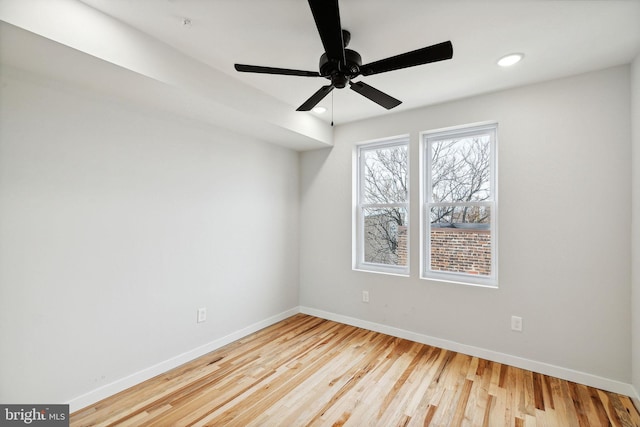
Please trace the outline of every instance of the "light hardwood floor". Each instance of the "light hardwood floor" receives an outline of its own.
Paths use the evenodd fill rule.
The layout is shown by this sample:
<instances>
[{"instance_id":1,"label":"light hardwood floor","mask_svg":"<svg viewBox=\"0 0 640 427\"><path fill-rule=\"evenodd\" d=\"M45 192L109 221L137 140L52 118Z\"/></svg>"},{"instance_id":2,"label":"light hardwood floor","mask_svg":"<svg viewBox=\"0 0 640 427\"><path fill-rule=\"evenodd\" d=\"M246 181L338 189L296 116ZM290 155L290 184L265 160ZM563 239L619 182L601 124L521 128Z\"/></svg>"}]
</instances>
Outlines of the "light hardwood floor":
<instances>
[{"instance_id":1,"label":"light hardwood floor","mask_svg":"<svg viewBox=\"0 0 640 427\"><path fill-rule=\"evenodd\" d=\"M427 425L442 426L640 426L640 416L627 397L532 372L306 315L299 314L242 339L173 370L72 414L71 426L108 425L156 426L188 425L203 426L423 426Z\"/></svg>"}]
</instances>

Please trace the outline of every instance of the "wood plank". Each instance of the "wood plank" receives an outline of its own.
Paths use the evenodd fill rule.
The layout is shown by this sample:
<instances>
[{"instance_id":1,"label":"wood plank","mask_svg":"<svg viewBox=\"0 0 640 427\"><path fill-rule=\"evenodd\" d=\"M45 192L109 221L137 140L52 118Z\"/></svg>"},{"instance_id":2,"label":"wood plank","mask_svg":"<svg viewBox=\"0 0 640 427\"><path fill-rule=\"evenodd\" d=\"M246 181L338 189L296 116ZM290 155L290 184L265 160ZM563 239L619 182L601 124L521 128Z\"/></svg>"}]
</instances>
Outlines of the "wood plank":
<instances>
[{"instance_id":1,"label":"wood plank","mask_svg":"<svg viewBox=\"0 0 640 427\"><path fill-rule=\"evenodd\" d=\"M494 364L479 358L478 370L476 372L476 378L474 381L475 405L473 406L469 405L466 418L471 420L471 426L483 426L488 420L488 413L486 409L491 405L489 399L493 398L489 393L491 378L492 380L492 371Z\"/></svg>"},{"instance_id":2,"label":"wood plank","mask_svg":"<svg viewBox=\"0 0 640 427\"><path fill-rule=\"evenodd\" d=\"M544 388L542 375L537 373L533 373L533 378L534 400L534 404L536 409L544 411L545 407L544 400Z\"/></svg>"},{"instance_id":3,"label":"wood plank","mask_svg":"<svg viewBox=\"0 0 640 427\"><path fill-rule=\"evenodd\" d=\"M640 414L637 409L634 405L631 399L623 399L625 398L621 399L621 403L629 416L632 425L640 425Z\"/></svg>"},{"instance_id":4,"label":"wood plank","mask_svg":"<svg viewBox=\"0 0 640 427\"><path fill-rule=\"evenodd\" d=\"M607 414L607 417L613 427L622 427L622 422L618 416L613 405L610 400L609 394L601 390L597 390L598 394Z\"/></svg>"},{"instance_id":5,"label":"wood plank","mask_svg":"<svg viewBox=\"0 0 640 427\"><path fill-rule=\"evenodd\" d=\"M112 425L151 426L195 426L216 425L268 426L297 425L322 426L519 426L640 426L640 415L628 397L501 364L305 315L299 314L248 336L177 368L72 414L70 426L107 426Z\"/></svg>"}]
</instances>

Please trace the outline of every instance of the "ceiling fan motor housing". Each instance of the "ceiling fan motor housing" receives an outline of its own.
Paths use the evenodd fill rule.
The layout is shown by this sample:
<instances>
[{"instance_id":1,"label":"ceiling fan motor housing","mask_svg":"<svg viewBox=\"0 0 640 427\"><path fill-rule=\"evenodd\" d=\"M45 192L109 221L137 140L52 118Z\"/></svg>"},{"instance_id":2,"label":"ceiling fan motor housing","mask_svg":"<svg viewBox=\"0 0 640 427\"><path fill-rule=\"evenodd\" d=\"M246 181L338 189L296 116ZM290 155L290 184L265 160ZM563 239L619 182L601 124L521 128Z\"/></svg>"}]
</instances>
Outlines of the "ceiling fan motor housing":
<instances>
[{"instance_id":1,"label":"ceiling fan motor housing","mask_svg":"<svg viewBox=\"0 0 640 427\"><path fill-rule=\"evenodd\" d=\"M355 51L348 49L344 49L345 59L345 64L339 61L328 59L326 52L320 57L319 66L321 76L331 80L333 86L337 88L344 88L350 80L360 74L360 67L362 64L362 60L360 54Z\"/></svg>"}]
</instances>

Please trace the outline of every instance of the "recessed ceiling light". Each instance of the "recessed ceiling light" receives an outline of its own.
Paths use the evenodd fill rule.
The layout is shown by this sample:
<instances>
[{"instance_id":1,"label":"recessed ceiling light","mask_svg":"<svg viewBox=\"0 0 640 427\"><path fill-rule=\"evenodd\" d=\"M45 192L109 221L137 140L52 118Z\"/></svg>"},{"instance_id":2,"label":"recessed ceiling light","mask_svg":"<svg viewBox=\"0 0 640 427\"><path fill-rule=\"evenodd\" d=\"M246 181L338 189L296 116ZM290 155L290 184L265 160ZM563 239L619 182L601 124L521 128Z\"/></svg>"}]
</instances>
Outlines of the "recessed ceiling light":
<instances>
[{"instance_id":1,"label":"recessed ceiling light","mask_svg":"<svg viewBox=\"0 0 640 427\"><path fill-rule=\"evenodd\" d=\"M513 65L519 62L523 59L524 55L525 54L519 53L512 53L501 58L497 63L499 66L504 67L508 67Z\"/></svg>"},{"instance_id":2,"label":"recessed ceiling light","mask_svg":"<svg viewBox=\"0 0 640 427\"><path fill-rule=\"evenodd\" d=\"M313 108L313 110L315 113L322 114L326 112L327 110L327 108L322 106L317 106Z\"/></svg>"}]
</instances>

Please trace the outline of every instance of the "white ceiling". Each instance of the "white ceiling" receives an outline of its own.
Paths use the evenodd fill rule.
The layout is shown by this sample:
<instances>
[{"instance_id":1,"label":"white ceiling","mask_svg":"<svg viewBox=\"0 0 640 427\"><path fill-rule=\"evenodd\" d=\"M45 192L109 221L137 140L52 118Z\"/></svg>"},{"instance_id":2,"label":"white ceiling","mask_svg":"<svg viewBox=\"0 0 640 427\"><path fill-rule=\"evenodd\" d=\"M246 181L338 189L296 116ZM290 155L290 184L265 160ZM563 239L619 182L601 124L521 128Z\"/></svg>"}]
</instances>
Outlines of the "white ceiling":
<instances>
[{"instance_id":1,"label":"white ceiling","mask_svg":"<svg viewBox=\"0 0 640 427\"><path fill-rule=\"evenodd\" d=\"M349 47L361 53L365 63L448 40L453 42L454 56L452 60L361 78L365 82L403 101L402 105L390 112L350 90L334 90L333 119L339 124L497 90L561 77L631 62L640 51L640 1L516 0L491 1L367 0L340 0L342 26L353 34ZM327 81L317 78L239 73L233 69L234 62L317 71L319 58L323 50L308 4L301 0L81 0L87 4L177 49L183 53L271 96L295 109ZM523 52L526 59L512 68L503 69L495 65L500 57L511 52ZM321 102L330 109L320 119L330 122L332 95ZM191 20L190 26L182 24L185 19Z\"/></svg>"},{"instance_id":2,"label":"white ceiling","mask_svg":"<svg viewBox=\"0 0 640 427\"><path fill-rule=\"evenodd\" d=\"M357 79L361 80L403 101L399 107L388 111L351 90L335 90L321 102L330 109L323 116L308 112L295 112L296 108L327 81L321 78L239 73L232 68L235 62L316 71L323 50L307 0L0 0L0 64L21 72L25 70L93 92L219 128L248 137L302 151L333 145L332 116L336 125L522 85L630 63L640 52L640 0L490 0L340 0L342 26L353 33L349 47L359 52L366 63L448 40L453 42L454 59ZM525 60L506 70L496 65L497 59L510 52L524 52Z\"/></svg>"}]
</instances>

